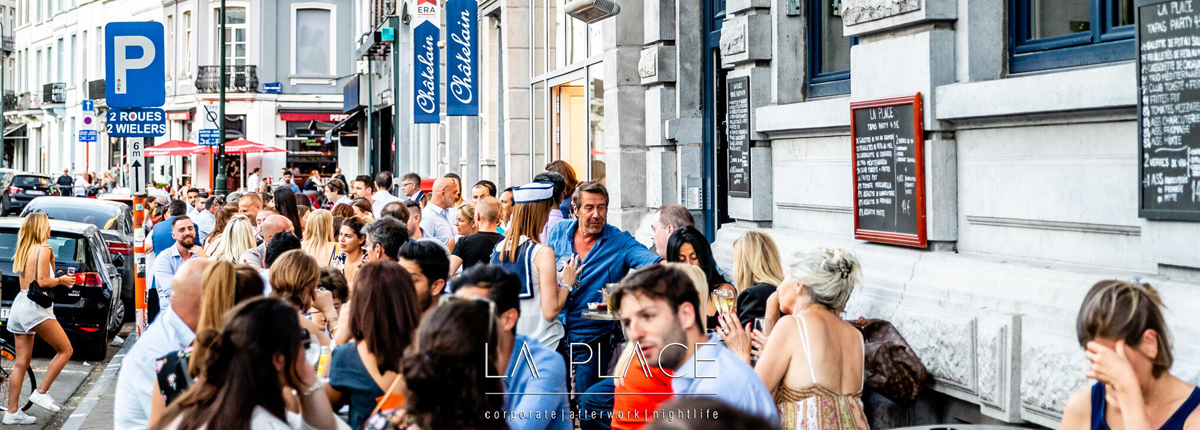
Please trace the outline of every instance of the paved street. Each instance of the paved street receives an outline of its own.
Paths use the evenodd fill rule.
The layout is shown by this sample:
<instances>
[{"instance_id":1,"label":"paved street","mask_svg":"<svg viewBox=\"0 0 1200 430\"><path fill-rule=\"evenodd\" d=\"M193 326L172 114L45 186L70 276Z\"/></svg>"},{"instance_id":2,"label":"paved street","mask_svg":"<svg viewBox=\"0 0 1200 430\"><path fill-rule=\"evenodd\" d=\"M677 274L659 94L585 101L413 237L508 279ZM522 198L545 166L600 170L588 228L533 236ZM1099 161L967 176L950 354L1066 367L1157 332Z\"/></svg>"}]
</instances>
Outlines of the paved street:
<instances>
[{"instance_id":1,"label":"paved street","mask_svg":"<svg viewBox=\"0 0 1200 430\"><path fill-rule=\"evenodd\" d=\"M26 413L37 417L37 424L30 426L10 426L0 425L0 429L17 429L30 430L47 429L112 428L112 396L103 396L94 410L98 411L107 406L107 411L103 420L91 419L96 413L88 415L85 410L80 410L86 396L98 382L104 370L122 348L110 345L104 362L94 362L78 360L72 360L62 372L51 388L49 393L62 405L62 412L53 413L37 406L31 407ZM53 352L40 350L35 352L33 368L39 378L43 374ZM120 336L126 339L133 324L125 324L122 328ZM27 398L28 388L23 387L22 403ZM115 374L113 379L109 388L115 387Z\"/></svg>"}]
</instances>

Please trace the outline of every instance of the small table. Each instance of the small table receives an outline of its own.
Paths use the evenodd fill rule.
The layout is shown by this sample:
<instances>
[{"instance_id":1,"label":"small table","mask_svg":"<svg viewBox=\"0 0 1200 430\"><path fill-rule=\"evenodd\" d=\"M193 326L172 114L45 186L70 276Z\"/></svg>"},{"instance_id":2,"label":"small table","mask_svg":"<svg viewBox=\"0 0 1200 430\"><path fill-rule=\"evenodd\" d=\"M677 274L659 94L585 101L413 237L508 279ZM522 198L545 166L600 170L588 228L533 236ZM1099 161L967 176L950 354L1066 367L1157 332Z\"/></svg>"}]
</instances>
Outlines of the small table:
<instances>
[{"instance_id":1,"label":"small table","mask_svg":"<svg viewBox=\"0 0 1200 430\"><path fill-rule=\"evenodd\" d=\"M592 310L584 310L581 314L582 318L592 320L619 321L620 317L619 314L613 314L606 311Z\"/></svg>"}]
</instances>

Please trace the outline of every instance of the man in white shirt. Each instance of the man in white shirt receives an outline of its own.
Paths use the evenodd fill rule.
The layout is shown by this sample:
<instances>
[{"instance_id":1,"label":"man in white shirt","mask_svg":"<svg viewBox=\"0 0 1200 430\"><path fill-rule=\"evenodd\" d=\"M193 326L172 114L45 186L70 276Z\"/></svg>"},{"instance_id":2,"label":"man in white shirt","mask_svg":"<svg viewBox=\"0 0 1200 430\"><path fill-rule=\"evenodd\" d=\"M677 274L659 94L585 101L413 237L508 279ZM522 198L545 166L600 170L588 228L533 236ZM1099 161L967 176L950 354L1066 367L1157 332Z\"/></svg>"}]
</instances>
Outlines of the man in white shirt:
<instances>
[{"instance_id":1,"label":"man in white shirt","mask_svg":"<svg viewBox=\"0 0 1200 430\"><path fill-rule=\"evenodd\" d=\"M450 208L453 204L458 192L458 188L455 181L450 178L443 177L436 180L434 184L430 200L423 210L420 225L426 237L435 238L444 245L448 244L450 240L456 236L456 230L453 223L450 219Z\"/></svg>"},{"instance_id":2,"label":"man in white shirt","mask_svg":"<svg viewBox=\"0 0 1200 430\"><path fill-rule=\"evenodd\" d=\"M170 308L162 312L135 343L123 360L117 383L114 411L114 430L148 429L152 395L156 379L156 360L172 352L184 349L193 342L201 311L202 273L211 263L209 259L192 259L182 265L174 278L174 293Z\"/></svg>"},{"instance_id":3,"label":"man in white shirt","mask_svg":"<svg viewBox=\"0 0 1200 430\"><path fill-rule=\"evenodd\" d=\"M198 189L194 188L189 188L185 194L185 201L188 207L187 212L187 216L192 217L198 215L199 211L196 207L197 202L203 203L199 196L200 193Z\"/></svg>"},{"instance_id":4,"label":"man in white shirt","mask_svg":"<svg viewBox=\"0 0 1200 430\"><path fill-rule=\"evenodd\" d=\"M247 190L252 192L257 191L260 183L260 178L261 168L255 167L252 172L247 179L247 183L246 186Z\"/></svg>"},{"instance_id":5,"label":"man in white shirt","mask_svg":"<svg viewBox=\"0 0 1200 430\"><path fill-rule=\"evenodd\" d=\"M372 211L376 219L381 218L383 209L388 203L395 201L402 201L401 199L394 196L390 193L393 183L393 178L391 173L387 171L383 171L375 176L375 186L376 190L372 196Z\"/></svg>"},{"instance_id":6,"label":"man in white shirt","mask_svg":"<svg viewBox=\"0 0 1200 430\"><path fill-rule=\"evenodd\" d=\"M197 213L193 220L197 233L197 242L201 243L205 243L206 239L212 232L215 227L215 209L219 206L224 206L218 203L219 197L214 195L204 199L197 199Z\"/></svg>"}]
</instances>

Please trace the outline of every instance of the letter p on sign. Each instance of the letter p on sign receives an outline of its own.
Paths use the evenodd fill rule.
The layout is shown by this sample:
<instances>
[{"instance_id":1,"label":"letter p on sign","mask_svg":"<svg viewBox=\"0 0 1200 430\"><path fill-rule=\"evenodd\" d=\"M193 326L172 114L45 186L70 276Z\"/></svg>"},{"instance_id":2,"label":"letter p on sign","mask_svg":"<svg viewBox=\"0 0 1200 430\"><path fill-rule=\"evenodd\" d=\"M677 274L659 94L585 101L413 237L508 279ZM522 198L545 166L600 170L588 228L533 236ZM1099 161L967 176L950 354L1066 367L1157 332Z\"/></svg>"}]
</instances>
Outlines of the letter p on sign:
<instances>
[{"instance_id":1,"label":"letter p on sign","mask_svg":"<svg viewBox=\"0 0 1200 430\"><path fill-rule=\"evenodd\" d=\"M106 25L105 30L106 82L106 102L111 107L161 107L165 101L165 77L164 60L160 54L164 51L164 26L158 22L114 22Z\"/></svg>"}]
</instances>

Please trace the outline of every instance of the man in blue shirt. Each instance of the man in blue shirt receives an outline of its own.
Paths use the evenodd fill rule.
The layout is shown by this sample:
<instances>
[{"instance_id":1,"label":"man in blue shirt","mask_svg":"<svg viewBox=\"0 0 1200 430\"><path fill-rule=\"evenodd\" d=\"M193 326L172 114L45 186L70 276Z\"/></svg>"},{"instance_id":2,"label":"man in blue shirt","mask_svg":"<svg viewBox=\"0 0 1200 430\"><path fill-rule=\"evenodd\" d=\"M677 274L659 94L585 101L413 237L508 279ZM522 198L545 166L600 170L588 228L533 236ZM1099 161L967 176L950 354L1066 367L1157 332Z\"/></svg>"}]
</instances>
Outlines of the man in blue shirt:
<instances>
[{"instance_id":1,"label":"man in blue shirt","mask_svg":"<svg viewBox=\"0 0 1200 430\"><path fill-rule=\"evenodd\" d=\"M636 271L623 281L613 294L613 303L636 355L633 359L661 369L672 378L672 390L677 397L692 395L710 397L773 423L779 423L778 413L773 398L755 371L716 339L705 336L702 323L703 313L700 307L699 293L690 279L683 271L671 267L657 266Z\"/></svg>"},{"instance_id":2,"label":"man in blue shirt","mask_svg":"<svg viewBox=\"0 0 1200 430\"><path fill-rule=\"evenodd\" d=\"M452 281L456 286L455 295L462 297L494 302L498 344L496 348L495 360L497 369L505 369L503 375L494 375L504 378L505 396L505 407L509 427L514 430L572 430L573 422L568 414L568 402L566 392L566 368L561 356L541 344L538 340L516 334L516 325L520 312L520 283L517 276L496 265L480 264L464 271Z\"/></svg>"},{"instance_id":3,"label":"man in blue shirt","mask_svg":"<svg viewBox=\"0 0 1200 430\"><path fill-rule=\"evenodd\" d=\"M444 245L448 244L457 234L450 213L454 204L455 198L458 194L458 187L452 178L440 178L435 181L432 196L422 212L420 227L429 238L435 238Z\"/></svg>"},{"instance_id":4,"label":"man in blue shirt","mask_svg":"<svg viewBox=\"0 0 1200 430\"><path fill-rule=\"evenodd\" d=\"M573 198L577 219L561 221L551 230L549 244L563 268L559 273L560 284L573 288L559 316L566 329L565 341L560 344L559 351L574 368L573 392L582 393L601 380L600 371L609 376L608 365L613 353L611 335L617 327L612 321L583 319L582 312L588 309L588 304L603 302L601 291L607 284L620 282L630 270L660 263L661 258L639 243L630 234L606 223L609 197L606 187L596 182L584 182L579 185Z\"/></svg>"},{"instance_id":5,"label":"man in blue shirt","mask_svg":"<svg viewBox=\"0 0 1200 430\"><path fill-rule=\"evenodd\" d=\"M300 194L301 192L300 188L293 182L293 176L291 172L285 170L282 175L281 180L281 184L288 187L296 194Z\"/></svg>"},{"instance_id":6,"label":"man in blue shirt","mask_svg":"<svg viewBox=\"0 0 1200 430\"><path fill-rule=\"evenodd\" d=\"M168 218L155 224L152 229L151 236L153 251L156 255L173 246L175 241L172 237L172 230L171 223L174 217L183 216L186 214L187 206L183 200L176 199L171 201L168 205L167 212Z\"/></svg>"},{"instance_id":7,"label":"man in blue shirt","mask_svg":"<svg viewBox=\"0 0 1200 430\"><path fill-rule=\"evenodd\" d=\"M199 257L206 258L203 249L196 245L195 240L197 234L193 222L186 216L174 217L170 223L172 227L172 236L175 240L175 244L157 254L154 264L154 279L155 289L159 298L159 309L166 309L169 305L173 290L173 279L180 267L188 260Z\"/></svg>"}]
</instances>

